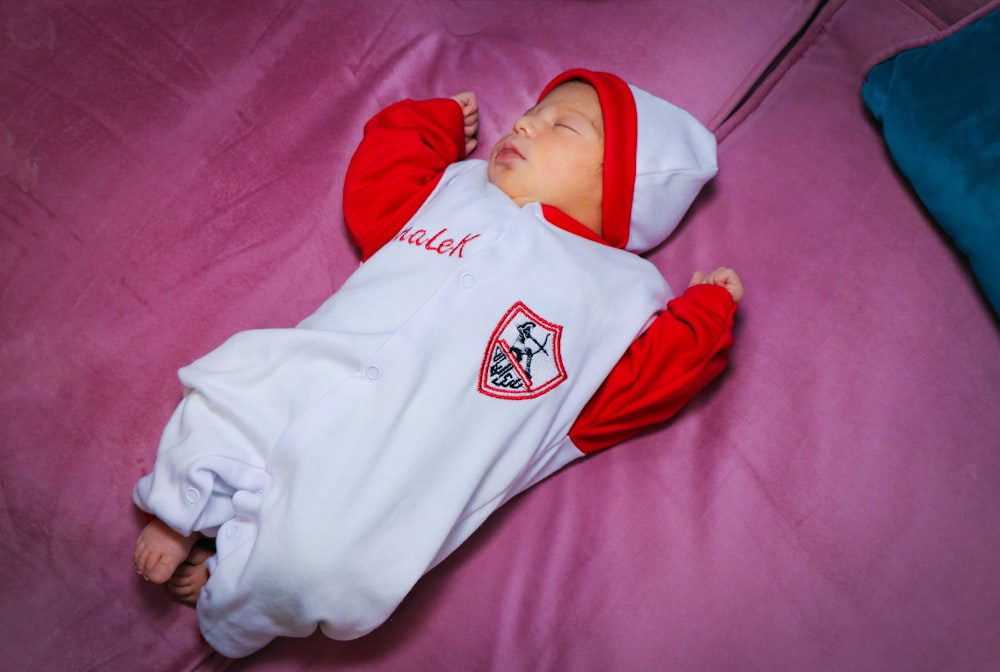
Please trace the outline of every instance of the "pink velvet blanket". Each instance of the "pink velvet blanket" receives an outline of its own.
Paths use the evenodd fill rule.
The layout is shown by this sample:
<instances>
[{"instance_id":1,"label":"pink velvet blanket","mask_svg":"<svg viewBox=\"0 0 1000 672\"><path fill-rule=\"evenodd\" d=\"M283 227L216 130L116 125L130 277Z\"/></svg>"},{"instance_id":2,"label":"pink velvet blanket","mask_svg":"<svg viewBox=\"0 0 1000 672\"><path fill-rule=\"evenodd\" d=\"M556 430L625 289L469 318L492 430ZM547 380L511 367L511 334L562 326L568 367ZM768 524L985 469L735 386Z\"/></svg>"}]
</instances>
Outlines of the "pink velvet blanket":
<instances>
[{"instance_id":1,"label":"pink velvet blanket","mask_svg":"<svg viewBox=\"0 0 1000 672\"><path fill-rule=\"evenodd\" d=\"M0 1L0 668L7 670L498 670L995 670L1000 655L1000 330L967 267L891 163L877 126L861 105L860 86L874 58L968 20L987 0L680 0L612 3L401 0L383 3L288 0L258 2ZM611 71L688 109L718 134L720 172L673 238L650 256L677 290L696 268L736 267L747 283L730 370L670 424L565 469L498 512L466 545L422 581L385 626L359 641L281 640L244 661L225 661L199 639L194 613L134 576L130 550L143 521L130 501L131 486L152 464L160 431L182 392L174 372L241 329L293 326L338 287L359 262L343 228L340 188L365 119L393 100L478 91L483 112L480 147L490 147L554 73L576 66Z\"/></svg>"}]
</instances>

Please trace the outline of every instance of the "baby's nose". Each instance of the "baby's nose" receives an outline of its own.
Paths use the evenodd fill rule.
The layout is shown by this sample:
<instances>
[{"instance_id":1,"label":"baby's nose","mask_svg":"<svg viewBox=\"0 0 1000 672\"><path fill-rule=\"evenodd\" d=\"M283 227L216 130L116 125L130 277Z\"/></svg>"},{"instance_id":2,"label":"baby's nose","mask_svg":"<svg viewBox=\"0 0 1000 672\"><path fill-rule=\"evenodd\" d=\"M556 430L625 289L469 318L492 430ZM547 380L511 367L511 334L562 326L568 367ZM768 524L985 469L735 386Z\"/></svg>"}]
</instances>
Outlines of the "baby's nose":
<instances>
[{"instance_id":1,"label":"baby's nose","mask_svg":"<svg viewBox=\"0 0 1000 672\"><path fill-rule=\"evenodd\" d=\"M515 134L521 134L530 137L534 135L536 131L536 126L534 121L529 115L525 115L516 120L513 131L514 130Z\"/></svg>"}]
</instances>

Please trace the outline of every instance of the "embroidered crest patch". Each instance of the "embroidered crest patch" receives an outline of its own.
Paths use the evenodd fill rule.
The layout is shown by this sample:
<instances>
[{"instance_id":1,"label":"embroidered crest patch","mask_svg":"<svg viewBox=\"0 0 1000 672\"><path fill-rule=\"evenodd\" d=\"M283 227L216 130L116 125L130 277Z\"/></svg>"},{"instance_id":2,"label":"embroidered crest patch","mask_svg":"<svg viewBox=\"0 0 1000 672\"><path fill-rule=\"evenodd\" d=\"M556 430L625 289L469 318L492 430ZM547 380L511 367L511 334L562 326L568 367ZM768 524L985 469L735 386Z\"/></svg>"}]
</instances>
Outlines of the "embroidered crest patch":
<instances>
[{"instance_id":1,"label":"embroidered crest patch","mask_svg":"<svg viewBox=\"0 0 1000 672\"><path fill-rule=\"evenodd\" d=\"M481 369L478 388L481 393L498 398L511 399L528 399L535 398L553 389L567 378L561 355L560 346L562 327L542 319L522 302L518 302L508 310L494 331L487 347Z\"/></svg>"}]
</instances>

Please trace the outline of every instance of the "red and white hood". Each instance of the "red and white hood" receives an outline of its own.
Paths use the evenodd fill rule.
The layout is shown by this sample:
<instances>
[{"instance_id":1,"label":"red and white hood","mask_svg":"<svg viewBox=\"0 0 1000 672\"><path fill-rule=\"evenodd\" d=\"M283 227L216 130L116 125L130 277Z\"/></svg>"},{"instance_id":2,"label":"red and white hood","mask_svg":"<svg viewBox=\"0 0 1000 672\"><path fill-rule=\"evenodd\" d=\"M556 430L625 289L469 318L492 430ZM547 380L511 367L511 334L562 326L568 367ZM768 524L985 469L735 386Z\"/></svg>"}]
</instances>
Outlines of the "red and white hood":
<instances>
[{"instance_id":1,"label":"red and white hood","mask_svg":"<svg viewBox=\"0 0 1000 672\"><path fill-rule=\"evenodd\" d=\"M542 91L539 100L558 85L573 80L583 81L593 86L597 92L602 109L605 131L602 214L603 238L609 245L638 253L646 252L664 241L677 226L703 185L717 173L716 144L715 136L688 112L609 73L573 69L556 76Z\"/></svg>"}]
</instances>

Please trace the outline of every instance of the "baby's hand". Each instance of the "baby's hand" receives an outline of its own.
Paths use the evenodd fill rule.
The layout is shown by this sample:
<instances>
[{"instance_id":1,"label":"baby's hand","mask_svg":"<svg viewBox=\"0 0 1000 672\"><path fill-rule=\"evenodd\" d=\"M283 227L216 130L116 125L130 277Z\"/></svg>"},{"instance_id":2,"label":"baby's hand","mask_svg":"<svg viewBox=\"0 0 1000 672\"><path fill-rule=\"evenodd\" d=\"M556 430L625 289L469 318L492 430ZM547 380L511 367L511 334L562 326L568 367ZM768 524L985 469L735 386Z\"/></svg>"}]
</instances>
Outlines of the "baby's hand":
<instances>
[{"instance_id":1,"label":"baby's hand","mask_svg":"<svg viewBox=\"0 0 1000 672\"><path fill-rule=\"evenodd\" d=\"M701 271L696 271L691 280L689 286L693 286L701 284L712 284L723 288L730 292L735 302L739 302L744 297L744 288L741 280L736 272L730 268L722 267L713 271L711 274L707 275Z\"/></svg>"},{"instance_id":2,"label":"baby's hand","mask_svg":"<svg viewBox=\"0 0 1000 672\"><path fill-rule=\"evenodd\" d=\"M449 97L458 102L462 110L464 121L464 131L466 140L465 155L467 156L477 147L477 141L476 137L478 130L478 102L475 92L464 92Z\"/></svg>"}]
</instances>

